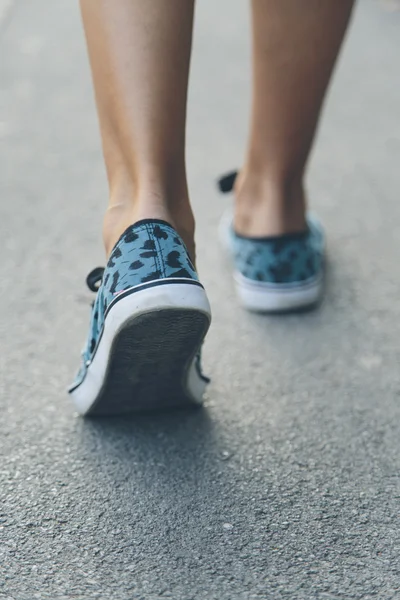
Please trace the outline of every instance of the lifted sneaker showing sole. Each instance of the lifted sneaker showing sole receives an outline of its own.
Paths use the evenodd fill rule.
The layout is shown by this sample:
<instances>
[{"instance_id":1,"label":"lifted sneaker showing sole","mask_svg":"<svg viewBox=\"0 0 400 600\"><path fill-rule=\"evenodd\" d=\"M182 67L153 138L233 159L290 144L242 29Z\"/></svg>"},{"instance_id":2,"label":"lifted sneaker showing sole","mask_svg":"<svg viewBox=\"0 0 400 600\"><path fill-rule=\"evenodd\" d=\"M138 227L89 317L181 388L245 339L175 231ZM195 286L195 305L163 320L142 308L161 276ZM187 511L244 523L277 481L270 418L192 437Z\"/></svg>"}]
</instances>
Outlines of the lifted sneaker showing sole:
<instances>
[{"instance_id":1,"label":"lifted sneaker showing sole","mask_svg":"<svg viewBox=\"0 0 400 600\"><path fill-rule=\"evenodd\" d=\"M162 221L146 220L135 224L126 230L114 248L105 271L96 268L87 278L91 290L101 281L93 308L89 339L82 356L82 367L70 391L78 413L85 415L113 415L201 404L208 379L201 373L200 350L211 321L210 307L204 288L200 283L182 240L170 225Z\"/></svg>"},{"instance_id":2,"label":"lifted sneaker showing sole","mask_svg":"<svg viewBox=\"0 0 400 600\"><path fill-rule=\"evenodd\" d=\"M323 229L317 218L311 214L307 214L307 229L303 232L266 237L248 237L237 234L234 229L232 212L228 211L221 220L220 231L220 240L233 261L235 286L238 298L243 307L251 311L273 313L301 310L314 306L320 301L323 292L325 240ZM220 190L224 193L232 191L236 175L234 171L219 181Z\"/></svg>"}]
</instances>

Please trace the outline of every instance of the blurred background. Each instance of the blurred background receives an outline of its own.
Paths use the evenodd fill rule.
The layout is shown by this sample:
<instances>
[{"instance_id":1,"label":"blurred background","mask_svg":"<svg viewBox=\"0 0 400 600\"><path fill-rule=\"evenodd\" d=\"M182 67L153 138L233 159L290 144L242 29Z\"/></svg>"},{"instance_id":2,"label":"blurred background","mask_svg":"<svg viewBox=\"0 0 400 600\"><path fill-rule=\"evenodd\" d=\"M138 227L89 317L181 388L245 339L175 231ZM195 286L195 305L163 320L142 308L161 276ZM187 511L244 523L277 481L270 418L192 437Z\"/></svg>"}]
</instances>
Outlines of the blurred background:
<instances>
[{"instance_id":1,"label":"blurred background","mask_svg":"<svg viewBox=\"0 0 400 600\"><path fill-rule=\"evenodd\" d=\"M0 288L0 597L17 600L37 598L200 599L400 599L399 549L400 449L400 353L399 334L400 312L400 3L396 0L359 0L328 99L311 164L308 181L311 204L328 228L329 266L326 300L317 312L276 318L247 315L237 306L230 275L219 249L216 232L220 216L231 200L218 197L214 183L218 174L241 165L248 122L250 73L249 18L246 3L238 0L198 1L189 104L188 155L189 181L196 215L199 268L212 303L214 322L205 350L205 371L213 377L206 408L201 414L183 414L121 422L86 422L75 417L64 389L74 375L90 312L84 281L88 270L104 261L100 230L107 190L89 72L77 3L70 0L0 0Z\"/></svg>"}]
</instances>

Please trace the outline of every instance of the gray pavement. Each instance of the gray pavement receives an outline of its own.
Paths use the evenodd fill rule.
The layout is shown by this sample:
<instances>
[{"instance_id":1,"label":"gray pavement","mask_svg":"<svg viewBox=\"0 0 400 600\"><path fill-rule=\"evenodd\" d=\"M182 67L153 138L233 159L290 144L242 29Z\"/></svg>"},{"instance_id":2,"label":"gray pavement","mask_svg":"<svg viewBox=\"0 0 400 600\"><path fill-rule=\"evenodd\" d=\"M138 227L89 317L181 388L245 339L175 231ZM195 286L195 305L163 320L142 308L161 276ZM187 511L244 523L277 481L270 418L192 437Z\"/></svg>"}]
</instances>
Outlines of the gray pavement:
<instances>
[{"instance_id":1,"label":"gray pavement","mask_svg":"<svg viewBox=\"0 0 400 600\"><path fill-rule=\"evenodd\" d=\"M308 183L313 204L329 231L329 268L326 300L316 313L274 318L246 315L237 307L228 270L217 245L217 221L230 200L218 198L212 182L220 172L240 164L247 125L249 69L248 20L245 3L234 0L202 0L198 5L189 115L188 158L193 201L198 217L198 241L201 274L213 304L214 322L205 351L205 366L212 379L206 410L130 420L86 421L76 417L63 389L74 375L88 322L90 297L83 285L87 271L103 261L99 230L107 194L88 70L76 3L68 0L0 1L0 238L2 242L0 312L0 598L19 600L46 599L195 600L316 599L400 599L400 266L400 14L373 0L361 0L329 99Z\"/></svg>"}]
</instances>

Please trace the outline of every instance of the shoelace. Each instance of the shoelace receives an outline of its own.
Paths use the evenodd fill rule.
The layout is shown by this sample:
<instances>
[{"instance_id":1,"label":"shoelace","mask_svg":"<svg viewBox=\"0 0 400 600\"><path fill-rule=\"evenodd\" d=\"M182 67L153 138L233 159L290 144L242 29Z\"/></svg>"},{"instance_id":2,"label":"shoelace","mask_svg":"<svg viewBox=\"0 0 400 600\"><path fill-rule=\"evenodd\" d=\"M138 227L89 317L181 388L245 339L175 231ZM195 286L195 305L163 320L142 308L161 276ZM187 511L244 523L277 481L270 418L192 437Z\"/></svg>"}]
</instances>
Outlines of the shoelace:
<instances>
[{"instance_id":1,"label":"shoelace","mask_svg":"<svg viewBox=\"0 0 400 600\"><path fill-rule=\"evenodd\" d=\"M91 271L87 276L86 281L87 287L88 285L89 290L96 293L99 289L103 278L104 272L104 267L97 267Z\"/></svg>"},{"instance_id":2,"label":"shoelace","mask_svg":"<svg viewBox=\"0 0 400 600\"><path fill-rule=\"evenodd\" d=\"M219 190L223 193L228 193L232 191L237 177L238 175L238 171L234 170L219 178L217 182Z\"/></svg>"}]
</instances>

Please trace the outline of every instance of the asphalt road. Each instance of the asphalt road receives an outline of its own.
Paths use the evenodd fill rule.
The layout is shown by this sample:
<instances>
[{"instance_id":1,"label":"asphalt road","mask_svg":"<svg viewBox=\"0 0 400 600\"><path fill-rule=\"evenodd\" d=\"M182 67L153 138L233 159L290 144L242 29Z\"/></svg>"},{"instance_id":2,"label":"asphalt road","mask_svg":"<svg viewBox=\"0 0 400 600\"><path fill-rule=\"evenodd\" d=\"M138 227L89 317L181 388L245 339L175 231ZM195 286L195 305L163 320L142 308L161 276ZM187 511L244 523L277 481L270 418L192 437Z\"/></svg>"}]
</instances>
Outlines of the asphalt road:
<instances>
[{"instance_id":1,"label":"asphalt road","mask_svg":"<svg viewBox=\"0 0 400 600\"><path fill-rule=\"evenodd\" d=\"M229 272L217 244L217 221L230 200L218 198L213 182L217 174L240 164L247 125L249 69L247 5L237 0L199 1L190 98L188 148L190 181L198 222L198 244L201 274L212 301L214 321L205 351L205 366L212 379L205 411L124 420L86 421L76 416L64 390L75 373L88 322L91 299L84 286L86 272L103 261L99 230L107 193L90 81L76 3L69 0L0 1L0 316L0 597L10 600L59 599L177 600L400 599L400 267L400 14L373 0L361 0L329 99L309 177L311 203L327 226L329 241L329 268L326 299L319 311L302 315L272 318L244 314L236 304Z\"/></svg>"}]
</instances>

